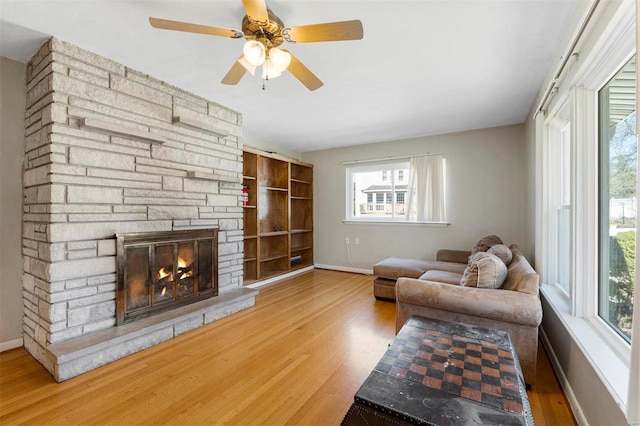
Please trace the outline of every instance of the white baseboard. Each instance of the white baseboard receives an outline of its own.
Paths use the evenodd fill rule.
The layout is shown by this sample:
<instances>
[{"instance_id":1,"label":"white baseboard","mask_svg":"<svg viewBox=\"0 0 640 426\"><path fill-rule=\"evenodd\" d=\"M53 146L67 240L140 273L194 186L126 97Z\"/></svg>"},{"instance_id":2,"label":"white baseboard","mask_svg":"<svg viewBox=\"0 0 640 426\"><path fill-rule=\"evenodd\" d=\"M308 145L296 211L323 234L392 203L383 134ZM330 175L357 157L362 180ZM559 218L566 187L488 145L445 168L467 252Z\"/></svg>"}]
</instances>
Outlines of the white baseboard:
<instances>
[{"instance_id":1,"label":"white baseboard","mask_svg":"<svg viewBox=\"0 0 640 426\"><path fill-rule=\"evenodd\" d=\"M23 337L5 342L0 342L0 352L2 352L13 349L24 346L23 345Z\"/></svg>"},{"instance_id":2,"label":"white baseboard","mask_svg":"<svg viewBox=\"0 0 640 426\"><path fill-rule=\"evenodd\" d=\"M247 288L256 288L275 282L295 276L299 274L304 273L310 271L314 269L313 265L294 271L267 279L256 282L245 286Z\"/></svg>"},{"instance_id":3,"label":"white baseboard","mask_svg":"<svg viewBox=\"0 0 640 426\"><path fill-rule=\"evenodd\" d=\"M356 273L367 275L373 275L373 270L362 269L358 268L346 267L332 265L320 264L315 264L315 268L320 269L336 270L337 271Z\"/></svg>"},{"instance_id":4,"label":"white baseboard","mask_svg":"<svg viewBox=\"0 0 640 426\"><path fill-rule=\"evenodd\" d=\"M588 425L587 419L585 417L580 405L564 372L548 338L542 327L540 327L539 330L540 337L547 353L549 355L550 361L568 401L570 408L579 426L580 425Z\"/></svg>"}]
</instances>

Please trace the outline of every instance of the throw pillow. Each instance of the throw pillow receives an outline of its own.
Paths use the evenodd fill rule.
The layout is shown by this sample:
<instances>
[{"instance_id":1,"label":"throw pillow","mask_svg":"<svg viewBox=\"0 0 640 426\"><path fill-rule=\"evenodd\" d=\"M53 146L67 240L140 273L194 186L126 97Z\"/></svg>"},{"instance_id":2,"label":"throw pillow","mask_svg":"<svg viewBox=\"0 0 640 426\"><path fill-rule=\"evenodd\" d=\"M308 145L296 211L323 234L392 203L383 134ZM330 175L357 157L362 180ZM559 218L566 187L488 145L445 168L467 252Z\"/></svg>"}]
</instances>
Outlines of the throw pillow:
<instances>
[{"instance_id":1,"label":"throw pillow","mask_svg":"<svg viewBox=\"0 0 640 426\"><path fill-rule=\"evenodd\" d=\"M490 235L482 238L478 240L475 244L472 249L472 254L478 252L485 252L494 245L499 244L503 244L503 241L496 235Z\"/></svg>"},{"instance_id":2,"label":"throw pillow","mask_svg":"<svg viewBox=\"0 0 640 426\"><path fill-rule=\"evenodd\" d=\"M487 253L495 255L501 259L505 264L508 267L512 260L513 256L510 248L503 244L497 244L487 249Z\"/></svg>"},{"instance_id":3,"label":"throw pillow","mask_svg":"<svg viewBox=\"0 0 640 426\"><path fill-rule=\"evenodd\" d=\"M495 255L484 252L478 252L470 256L468 265L463 274L460 285L465 286L483 288L492 288L496 289L501 287L507 276L507 268L504 262Z\"/></svg>"}]
</instances>

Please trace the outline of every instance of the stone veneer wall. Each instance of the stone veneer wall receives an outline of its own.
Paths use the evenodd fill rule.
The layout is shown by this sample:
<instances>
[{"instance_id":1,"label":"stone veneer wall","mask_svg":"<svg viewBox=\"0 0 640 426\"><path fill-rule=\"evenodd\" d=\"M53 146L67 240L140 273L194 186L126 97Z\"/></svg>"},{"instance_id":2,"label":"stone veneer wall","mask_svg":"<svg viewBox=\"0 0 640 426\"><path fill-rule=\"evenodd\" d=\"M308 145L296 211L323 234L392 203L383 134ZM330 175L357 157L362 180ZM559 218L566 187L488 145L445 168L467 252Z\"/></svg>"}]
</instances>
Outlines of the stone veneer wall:
<instances>
[{"instance_id":1,"label":"stone veneer wall","mask_svg":"<svg viewBox=\"0 0 640 426\"><path fill-rule=\"evenodd\" d=\"M50 345L115 326L116 247L114 234L194 228L219 227L219 294L242 287L243 267L242 259L243 245L241 195L242 155L241 114L53 37L36 53L27 66L26 145L24 184L23 268L24 340L26 349L47 368L53 372L47 349ZM98 119L107 129L91 130L81 118ZM173 124L177 117L190 123L192 127ZM165 138L164 144L148 140Z\"/></svg>"}]
</instances>

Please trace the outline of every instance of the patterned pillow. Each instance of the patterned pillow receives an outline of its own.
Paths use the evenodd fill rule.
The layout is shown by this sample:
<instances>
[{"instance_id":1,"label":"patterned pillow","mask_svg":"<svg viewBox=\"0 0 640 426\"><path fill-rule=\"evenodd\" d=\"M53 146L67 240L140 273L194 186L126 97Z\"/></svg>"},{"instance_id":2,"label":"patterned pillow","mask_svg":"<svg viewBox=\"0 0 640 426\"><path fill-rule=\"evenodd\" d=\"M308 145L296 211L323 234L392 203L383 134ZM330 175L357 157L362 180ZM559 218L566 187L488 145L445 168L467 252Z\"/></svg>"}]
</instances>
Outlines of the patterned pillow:
<instances>
[{"instance_id":1,"label":"patterned pillow","mask_svg":"<svg viewBox=\"0 0 640 426\"><path fill-rule=\"evenodd\" d=\"M513 256L510 248L503 244L496 244L487 250L487 253L493 254L500 258L505 264L508 267L512 260Z\"/></svg>"},{"instance_id":2,"label":"patterned pillow","mask_svg":"<svg viewBox=\"0 0 640 426\"><path fill-rule=\"evenodd\" d=\"M501 287L507 276L507 268L504 262L495 255L484 252L478 252L470 256L469 263L464 272L460 284L462 286L485 288L491 288L496 289Z\"/></svg>"},{"instance_id":3,"label":"patterned pillow","mask_svg":"<svg viewBox=\"0 0 640 426\"><path fill-rule=\"evenodd\" d=\"M472 254L478 252L485 252L494 245L499 244L503 244L503 241L496 235L490 235L482 238L476 242L472 249Z\"/></svg>"}]
</instances>

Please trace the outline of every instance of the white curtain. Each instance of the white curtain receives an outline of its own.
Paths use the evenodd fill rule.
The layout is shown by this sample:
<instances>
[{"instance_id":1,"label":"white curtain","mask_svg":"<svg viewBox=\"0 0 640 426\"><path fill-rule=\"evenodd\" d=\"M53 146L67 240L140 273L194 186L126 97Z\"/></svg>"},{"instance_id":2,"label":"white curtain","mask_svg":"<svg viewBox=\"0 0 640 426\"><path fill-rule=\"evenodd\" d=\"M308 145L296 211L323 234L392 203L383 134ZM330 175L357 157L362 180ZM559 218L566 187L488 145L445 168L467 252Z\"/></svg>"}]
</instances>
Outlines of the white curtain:
<instances>
[{"instance_id":1,"label":"white curtain","mask_svg":"<svg viewBox=\"0 0 640 426\"><path fill-rule=\"evenodd\" d=\"M442 154L431 154L428 155L412 157L410 160L410 166L409 181L407 191L407 201L406 216L407 220L441 222L445 221L444 169ZM412 218L412 211L416 211L416 216Z\"/></svg>"}]
</instances>

